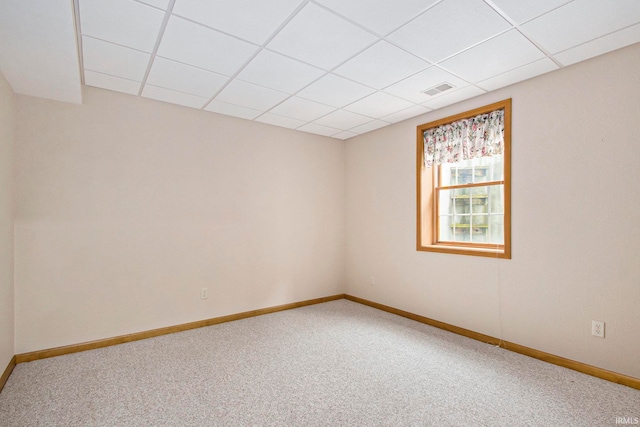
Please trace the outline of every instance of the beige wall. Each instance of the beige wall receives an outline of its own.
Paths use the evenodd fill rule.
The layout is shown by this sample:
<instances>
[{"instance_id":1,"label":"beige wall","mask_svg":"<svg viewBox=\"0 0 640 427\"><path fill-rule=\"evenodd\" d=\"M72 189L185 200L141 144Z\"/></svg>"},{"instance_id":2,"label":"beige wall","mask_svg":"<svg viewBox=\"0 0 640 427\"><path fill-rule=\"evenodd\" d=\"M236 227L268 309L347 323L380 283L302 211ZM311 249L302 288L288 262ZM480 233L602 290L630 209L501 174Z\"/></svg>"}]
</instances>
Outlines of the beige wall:
<instances>
[{"instance_id":1,"label":"beige wall","mask_svg":"<svg viewBox=\"0 0 640 427\"><path fill-rule=\"evenodd\" d=\"M640 44L398 124L348 141L346 147L347 193L347 289L348 293L544 351L640 378L640 184ZM512 219L513 259L505 260L415 251L415 126L510 97L513 101ZM606 339L591 337L590 328L592 319L606 321ZM375 286L369 285L369 276L375 276Z\"/></svg>"},{"instance_id":2,"label":"beige wall","mask_svg":"<svg viewBox=\"0 0 640 427\"><path fill-rule=\"evenodd\" d=\"M0 72L0 376L14 355L14 295L13 272L13 157L14 123L14 93L2 74Z\"/></svg>"},{"instance_id":3,"label":"beige wall","mask_svg":"<svg viewBox=\"0 0 640 427\"><path fill-rule=\"evenodd\" d=\"M86 87L82 106L22 96L16 97L16 209L15 238L16 288L15 293L16 353L72 344L340 293L344 291L344 143L337 140ZM200 300L200 288L208 287L209 299Z\"/></svg>"}]
</instances>

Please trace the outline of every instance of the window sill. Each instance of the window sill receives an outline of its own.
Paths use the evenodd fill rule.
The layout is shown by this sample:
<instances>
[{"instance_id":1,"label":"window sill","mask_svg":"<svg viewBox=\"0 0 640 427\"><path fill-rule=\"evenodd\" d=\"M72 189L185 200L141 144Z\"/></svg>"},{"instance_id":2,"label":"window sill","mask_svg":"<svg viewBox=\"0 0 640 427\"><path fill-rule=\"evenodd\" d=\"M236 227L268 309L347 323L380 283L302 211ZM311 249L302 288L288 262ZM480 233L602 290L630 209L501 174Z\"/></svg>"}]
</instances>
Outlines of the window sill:
<instances>
[{"instance_id":1,"label":"window sill","mask_svg":"<svg viewBox=\"0 0 640 427\"><path fill-rule=\"evenodd\" d=\"M418 251L429 252L448 253L462 255L479 256L495 258L511 259L511 254L506 252L503 248L477 248L464 246L446 245L425 245L416 247Z\"/></svg>"}]
</instances>

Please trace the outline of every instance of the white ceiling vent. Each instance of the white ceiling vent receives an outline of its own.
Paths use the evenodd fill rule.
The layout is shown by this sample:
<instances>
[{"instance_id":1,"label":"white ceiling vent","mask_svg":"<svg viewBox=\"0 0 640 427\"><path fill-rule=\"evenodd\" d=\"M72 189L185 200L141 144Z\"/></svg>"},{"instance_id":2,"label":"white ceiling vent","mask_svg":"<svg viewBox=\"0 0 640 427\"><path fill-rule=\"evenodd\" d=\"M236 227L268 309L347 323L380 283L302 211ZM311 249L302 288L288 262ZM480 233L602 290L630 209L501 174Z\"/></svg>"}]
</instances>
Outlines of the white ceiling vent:
<instances>
[{"instance_id":1,"label":"white ceiling vent","mask_svg":"<svg viewBox=\"0 0 640 427\"><path fill-rule=\"evenodd\" d=\"M452 89L454 86L448 83L444 82L434 87L427 89L421 92L423 93L430 96L434 96L445 91Z\"/></svg>"}]
</instances>

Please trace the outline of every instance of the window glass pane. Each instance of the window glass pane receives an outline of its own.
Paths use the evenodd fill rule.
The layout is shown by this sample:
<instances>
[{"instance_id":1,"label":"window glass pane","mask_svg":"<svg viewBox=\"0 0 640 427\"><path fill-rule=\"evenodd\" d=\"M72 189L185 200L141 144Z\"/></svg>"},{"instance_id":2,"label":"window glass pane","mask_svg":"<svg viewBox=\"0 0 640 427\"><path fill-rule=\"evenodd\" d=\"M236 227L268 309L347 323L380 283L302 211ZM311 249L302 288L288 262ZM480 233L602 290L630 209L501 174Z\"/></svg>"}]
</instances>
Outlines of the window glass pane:
<instances>
[{"instance_id":1,"label":"window glass pane","mask_svg":"<svg viewBox=\"0 0 640 427\"><path fill-rule=\"evenodd\" d=\"M492 165L491 169L491 173L490 180L495 181L500 181L504 180L504 174L503 155L493 155L495 156L486 157L484 158L489 160Z\"/></svg>"},{"instance_id":2,"label":"window glass pane","mask_svg":"<svg viewBox=\"0 0 640 427\"><path fill-rule=\"evenodd\" d=\"M504 217L503 213L498 215L489 215L489 230L487 243L491 243L500 244L504 244Z\"/></svg>"},{"instance_id":3,"label":"window glass pane","mask_svg":"<svg viewBox=\"0 0 640 427\"><path fill-rule=\"evenodd\" d=\"M503 224L503 208L504 204L503 195L503 185L489 185L480 187L462 188L447 190L439 190L438 214L439 218L439 240L454 242L490 243L497 243L502 244L504 239Z\"/></svg>"},{"instance_id":4,"label":"window glass pane","mask_svg":"<svg viewBox=\"0 0 640 427\"><path fill-rule=\"evenodd\" d=\"M464 216L456 216L452 225L452 241L457 242L470 242L470 223L464 221L470 221L470 215Z\"/></svg>"},{"instance_id":5,"label":"window glass pane","mask_svg":"<svg viewBox=\"0 0 640 427\"><path fill-rule=\"evenodd\" d=\"M452 223L453 216L449 215L443 215L439 217L439 241L453 241L453 236L452 232L453 232L452 226L453 222Z\"/></svg>"},{"instance_id":6,"label":"window glass pane","mask_svg":"<svg viewBox=\"0 0 640 427\"><path fill-rule=\"evenodd\" d=\"M439 166L438 170L440 174L441 186L448 186L453 185L457 182L456 177L456 171L455 164L443 164Z\"/></svg>"},{"instance_id":7,"label":"window glass pane","mask_svg":"<svg viewBox=\"0 0 640 427\"><path fill-rule=\"evenodd\" d=\"M497 155L472 159L453 164L442 164L439 169L441 176L441 186L460 185L485 182L490 181L503 180L503 174L502 155Z\"/></svg>"},{"instance_id":8,"label":"window glass pane","mask_svg":"<svg viewBox=\"0 0 640 427\"><path fill-rule=\"evenodd\" d=\"M478 224L474 222L473 227L472 225L471 232L471 241L475 243L487 243L488 225L486 224ZM473 220L477 219L475 216Z\"/></svg>"},{"instance_id":9,"label":"window glass pane","mask_svg":"<svg viewBox=\"0 0 640 427\"><path fill-rule=\"evenodd\" d=\"M458 213L456 214L465 213L470 213L469 199L470 195L470 189L466 188L451 190L448 191L451 202L453 209L452 213Z\"/></svg>"},{"instance_id":10,"label":"window glass pane","mask_svg":"<svg viewBox=\"0 0 640 427\"><path fill-rule=\"evenodd\" d=\"M488 190L489 202L489 213L500 214L504 213L504 185L495 185L493 186L489 186Z\"/></svg>"}]
</instances>

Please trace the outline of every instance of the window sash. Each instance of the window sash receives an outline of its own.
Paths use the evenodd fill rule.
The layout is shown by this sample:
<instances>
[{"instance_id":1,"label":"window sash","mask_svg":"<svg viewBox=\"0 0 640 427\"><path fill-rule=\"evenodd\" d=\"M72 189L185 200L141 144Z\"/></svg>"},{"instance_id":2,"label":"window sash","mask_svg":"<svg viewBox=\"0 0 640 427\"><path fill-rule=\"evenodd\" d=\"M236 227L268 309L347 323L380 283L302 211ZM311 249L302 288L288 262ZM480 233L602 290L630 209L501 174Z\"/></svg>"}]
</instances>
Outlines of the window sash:
<instances>
[{"instance_id":1,"label":"window sash","mask_svg":"<svg viewBox=\"0 0 640 427\"><path fill-rule=\"evenodd\" d=\"M440 212L440 196L442 191L446 191L464 189L469 189L483 187L488 187L505 186L505 180L498 181L491 181L478 183L462 184L446 186L442 186L438 185L434 187L433 201L434 210L433 214L435 219L434 224L434 233L435 239L434 243L440 245L462 246L469 247L480 247L504 250L504 243L494 243L454 240L446 240L442 238L440 232L441 228L440 219L445 216L461 216L468 215L471 217L476 216L485 215L489 218L493 215L500 215L505 216L505 212L498 213L476 213L470 212L465 214L461 213L446 214ZM439 184L441 174L438 174L437 181ZM504 225L503 227L503 240L504 238Z\"/></svg>"}]
</instances>

